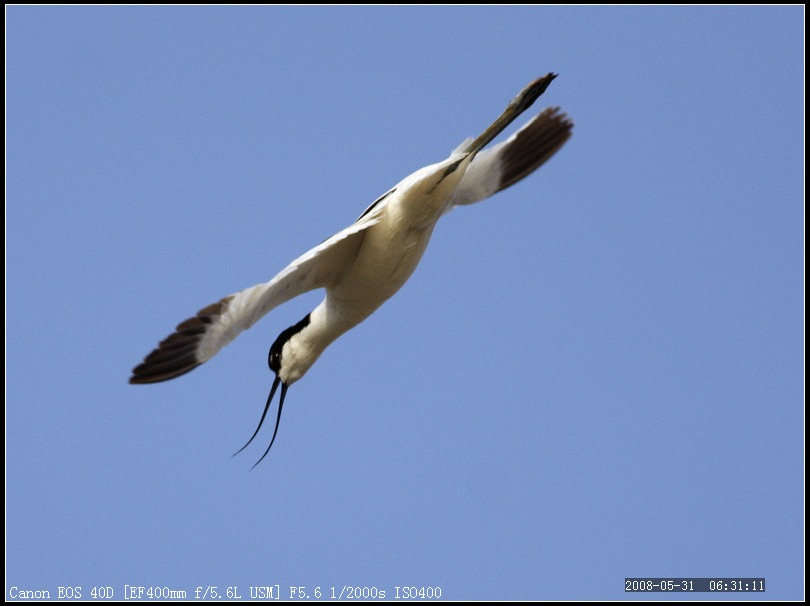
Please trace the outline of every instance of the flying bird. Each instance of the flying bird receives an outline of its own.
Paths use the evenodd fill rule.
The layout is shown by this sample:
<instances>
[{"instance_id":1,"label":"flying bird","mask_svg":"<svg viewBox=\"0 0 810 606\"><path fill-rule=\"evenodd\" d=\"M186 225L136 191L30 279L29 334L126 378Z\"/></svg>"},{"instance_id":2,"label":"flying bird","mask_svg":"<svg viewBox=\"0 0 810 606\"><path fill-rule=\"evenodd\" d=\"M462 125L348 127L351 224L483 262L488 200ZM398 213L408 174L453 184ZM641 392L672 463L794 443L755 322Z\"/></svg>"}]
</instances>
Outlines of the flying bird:
<instances>
[{"instance_id":1,"label":"flying bird","mask_svg":"<svg viewBox=\"0 0 810 606\"><path fill-rule=\"evenodd\" d=\"M326 348L337 338L367 318L406 283L420 261L439 218L453 207L476 203L526 177L554 155L570 137L573 124L557 106L545 109L508 139L487 149L483 149L546 90L557 74L549 73L526 86L508 105L504 112L479 137L467 139L445 160L417 170L374 201L355 222L296 259L271 280L230 295L206 307L182 323L133 369L129 382L135 384L160 382L182 376L213 357L218 351L276 307L312 289L325 288L325 299L299 322L281 332L269 349L268 364L275 376L259 425L239 453L251 443L261 428L277 389L281 388L276 422L271 442L257 464L265 458L275 440L288 387L302 378Z\"/></svg>"}]
</instances>

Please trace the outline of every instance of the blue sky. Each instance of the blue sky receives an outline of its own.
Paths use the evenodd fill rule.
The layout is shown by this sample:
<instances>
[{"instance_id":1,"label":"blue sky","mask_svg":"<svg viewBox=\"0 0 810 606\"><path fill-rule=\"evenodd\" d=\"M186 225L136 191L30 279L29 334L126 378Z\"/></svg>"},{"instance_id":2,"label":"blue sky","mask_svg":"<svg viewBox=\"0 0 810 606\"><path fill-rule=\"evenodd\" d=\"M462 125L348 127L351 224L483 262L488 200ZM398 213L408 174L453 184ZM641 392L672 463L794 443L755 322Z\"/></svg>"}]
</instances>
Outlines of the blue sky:
<instances>
[{"instance_id":1,"label":"blue sky","mask_svg":"<svg viewBox=\"0 0 810 606\"><path fill-rule=\"evenodd\" d=\"M19 7L6 8L6 587L56 592L59 586L111 586L120 599L127 584L186 590L275 585L307 588L375 587L393 598L396 586L440 587L443 597L465 599L626 599L624 577L766 577L766 594L677 594L678 598L802 599L804 588L804 36L802 7L203 8ZM370 202L416 168L441 160L465 137L478 134L528 81L551 70L560 75L530 113L559 104L576 122L573 139L539 172L488 201L446 215L411 281L372 317L332 345L304 379L290 389L277 442L263 464L248 472L270 438L266 429L243 454L229 457L253 432L272 381L265 355L278 333L304 316L322 297L313 292L276 310L204 366L177 380L157 385L128 386L129 371L181 320L223 296L272 277L292 259L351 222Z\"/></svg>"}]
</instances>

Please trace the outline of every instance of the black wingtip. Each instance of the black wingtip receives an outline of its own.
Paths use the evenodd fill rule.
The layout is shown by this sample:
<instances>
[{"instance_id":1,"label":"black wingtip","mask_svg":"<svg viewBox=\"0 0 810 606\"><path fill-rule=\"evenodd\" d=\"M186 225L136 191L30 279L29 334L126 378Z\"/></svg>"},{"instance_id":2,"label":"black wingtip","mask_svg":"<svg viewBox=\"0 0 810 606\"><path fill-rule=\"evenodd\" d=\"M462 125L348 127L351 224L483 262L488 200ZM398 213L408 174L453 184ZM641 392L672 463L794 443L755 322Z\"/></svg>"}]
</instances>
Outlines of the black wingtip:
<instances>
[{"instance_id":1,"label":"black wingtip","mask_svg":"<svg viewBox=\"0 0 810 606\"><path fill-rule=\"evenodd\" d=\"M524 178L538 168L556 153L572 135L573 122L557 107L549 107L537 116L518 132L508 146L504 148L501 163L502 172L498 190L504 189Z\"/></svg>"},{"instance_id":2,"label":"black wingtip","mask_svg":"<svg viewBox=\"0 0 810 606\"><path fill-rule=\"evenodd\" d=\"M180 323L173 333L159 343L158 347L145 357L143 362L134 368L129 379L129 384L144 384L165 381L178 377L191 371L202 363L197 356L197 350L200 342L205 334L227 310L233 296L228 296L213 304L202 309L194 316Z\"/></svg>"}]
</instances>

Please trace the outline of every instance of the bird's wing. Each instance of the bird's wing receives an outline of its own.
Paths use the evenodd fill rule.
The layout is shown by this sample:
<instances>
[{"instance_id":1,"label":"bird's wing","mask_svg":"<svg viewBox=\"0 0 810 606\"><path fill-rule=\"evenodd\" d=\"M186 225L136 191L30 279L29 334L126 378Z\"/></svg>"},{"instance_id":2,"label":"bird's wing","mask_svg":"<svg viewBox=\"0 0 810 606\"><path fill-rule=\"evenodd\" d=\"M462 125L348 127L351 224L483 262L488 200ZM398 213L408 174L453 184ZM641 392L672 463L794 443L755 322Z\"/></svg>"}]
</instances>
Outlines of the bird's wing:
<instances>
[{"instance_id":1,"label":"bird's wing","mask_svg":"<svg viewBox=\"0 0 810 606\"><path fill-rule=\"evenodd\" d=\"M478 153L468 167L451 200L448 209L454 206L471 204L482 200L522 179L534 171L553 155L570 137L573 124L559 108L547 108L505 141Z\"/></svg>"},{"instance_id":2,"label":"bird's wing","mask_svg":"<svg viewBox=\"0 0 810 606\"><path fill-rule=\"evenodd\" d=\"M242 290L200 310L196 315L179 324L174 332L162 341L132 372L129 383L150 383L168 380L188 372L212 357L240 333L250 327L271 310L289 300L305 292L330 285L340 277L342 271L352 260L361 246L365 230L378 222L385 203L379 200L354 223L296 259L270 281Z\"/></svg>"}]
</instances>

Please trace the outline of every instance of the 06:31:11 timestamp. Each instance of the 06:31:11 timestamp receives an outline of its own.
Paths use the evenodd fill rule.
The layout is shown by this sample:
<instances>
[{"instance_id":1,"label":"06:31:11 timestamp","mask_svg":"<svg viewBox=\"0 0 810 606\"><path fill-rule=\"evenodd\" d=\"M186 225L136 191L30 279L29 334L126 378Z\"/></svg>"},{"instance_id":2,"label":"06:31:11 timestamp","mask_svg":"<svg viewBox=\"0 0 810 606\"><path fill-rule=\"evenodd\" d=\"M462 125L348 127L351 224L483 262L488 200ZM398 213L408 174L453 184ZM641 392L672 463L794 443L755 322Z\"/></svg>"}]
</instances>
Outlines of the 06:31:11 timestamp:
<instances>
[{"instance_id":1,"label":"06:31:11 timestamp","mask_svg":"<svg viewBox=\"0 0 810 606\"><path fill-rule=\"evenodd\" d=\"M625 592L736 592L740 591L751 592L765 592L765 578L677 578L671 577L669 578L625 578Z\"/></svg>"}]
</instances>

